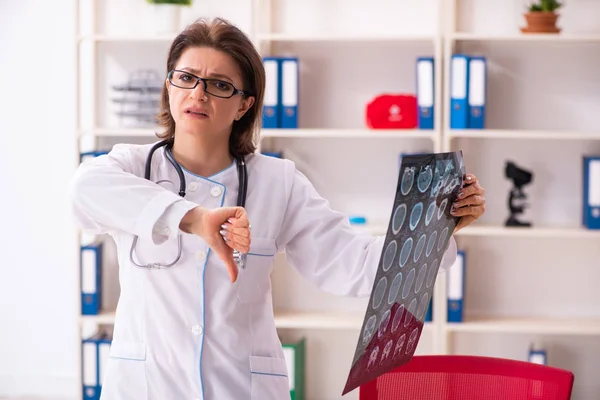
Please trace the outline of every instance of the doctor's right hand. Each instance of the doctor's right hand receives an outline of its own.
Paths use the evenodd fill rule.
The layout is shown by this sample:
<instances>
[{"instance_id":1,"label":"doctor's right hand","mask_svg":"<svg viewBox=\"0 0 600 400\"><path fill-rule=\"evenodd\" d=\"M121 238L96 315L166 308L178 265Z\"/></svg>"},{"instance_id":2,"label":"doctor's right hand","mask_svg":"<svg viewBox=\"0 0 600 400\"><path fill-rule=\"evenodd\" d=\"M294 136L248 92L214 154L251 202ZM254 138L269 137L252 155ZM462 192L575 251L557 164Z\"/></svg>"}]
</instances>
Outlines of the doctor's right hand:
<instances>
[{"instance_id":1,"label":"doctor's right hand","mask_svg":"<svg viewBox=\"0 0 600 400\"><path fill-rule=\"evenodd\" d=\"M224 207L213 209L208 209L199 206L192 209L184 216L180 224L180 229L185 232L195 234L205 240L208 245L224 262L228 270L231 282L235 282L238 275L238 270L233 255L232 248L242 253L248 253L250 248L250 224L245 209L241 207Z\"/></svg>"}]
</instances>

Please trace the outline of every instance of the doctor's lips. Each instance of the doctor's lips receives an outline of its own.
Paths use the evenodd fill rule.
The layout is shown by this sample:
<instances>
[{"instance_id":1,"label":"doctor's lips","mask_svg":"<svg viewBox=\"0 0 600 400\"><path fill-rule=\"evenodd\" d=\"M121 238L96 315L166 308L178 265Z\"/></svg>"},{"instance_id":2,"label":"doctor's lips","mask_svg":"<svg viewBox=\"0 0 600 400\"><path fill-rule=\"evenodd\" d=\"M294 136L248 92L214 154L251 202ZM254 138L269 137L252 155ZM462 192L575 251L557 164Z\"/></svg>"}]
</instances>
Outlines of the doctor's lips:
<instances>
[{"instance_id":1,"label":"doctor's lips","mask_svg":"<svg viewBox=\"0 0 600 400\"><path fill-rule=\"evenodd\" d=\"M184 110L185 114L190 116L194 118L198 118L200 119L204 118L208 118L208 112L204 109L197 107L189 107Z\"/></svg>"}]
</instances>

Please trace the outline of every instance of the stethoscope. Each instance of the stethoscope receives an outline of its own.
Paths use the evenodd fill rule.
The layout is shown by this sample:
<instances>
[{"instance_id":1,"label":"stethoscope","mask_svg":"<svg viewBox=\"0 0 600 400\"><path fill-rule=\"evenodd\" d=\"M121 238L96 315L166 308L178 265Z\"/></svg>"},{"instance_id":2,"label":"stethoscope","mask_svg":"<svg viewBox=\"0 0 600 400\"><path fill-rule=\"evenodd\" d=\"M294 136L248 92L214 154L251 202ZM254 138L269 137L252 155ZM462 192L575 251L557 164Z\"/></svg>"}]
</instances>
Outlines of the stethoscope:
<instances>
[{"instance_id":1,"label":"stethoscope","mask_svg":"<svg viewBox=\"0 0 600 400\"><path fill-rule=\"evenodd\" d=\"M180 197L185 197L186 193L186 186L185 179L182 168L174 158L171 150L173 143L172 139L167 139L155 144L150 150L145 165L145 179L150 180L151 167L151 163L154 152L161 147L165 147L165 156L175 169L179 177L180 182L179 193ZM136 266L141 268L156 269L169 268L176 264L179 260L182 254L182 235L178 232L178 253L175 259L171 262L166 264L160 263L138 264L134 259L135 248L139 237L135 235L133 241L130 251L130 260ZM247 189L247 171L245 162L243 157L237 158L237 169L239 182L239 186L237 202L237 206L244 207L245 205ZM245 268L245 261L246 255L234 249L233 256L238 268Z\"/></svg>"}]
</instances>

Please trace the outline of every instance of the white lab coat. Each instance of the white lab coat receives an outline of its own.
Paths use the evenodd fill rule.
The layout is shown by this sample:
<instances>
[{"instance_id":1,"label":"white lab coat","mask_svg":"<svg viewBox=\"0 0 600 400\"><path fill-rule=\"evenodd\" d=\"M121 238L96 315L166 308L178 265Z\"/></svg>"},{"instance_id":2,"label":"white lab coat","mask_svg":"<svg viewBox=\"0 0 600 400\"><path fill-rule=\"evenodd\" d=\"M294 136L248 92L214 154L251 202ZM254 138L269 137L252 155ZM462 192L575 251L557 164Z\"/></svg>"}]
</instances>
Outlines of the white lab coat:
<instances>
[{"instance_id":1,"label":"white lab coat","mask_svg":"<svg viewBox=\"0 0 600 400\"><path fill-rule=\"evenodd\" d=\"M187 187L185 200L178 195L179 181L176 171L165 157L163 148L155 152L152 163L151 182L144 179L144 165L151 145L116 145L109 154L88 161L80 166L72 182L71 191L75 217L82 228L112 235L117 245L121 294L118 302L111 349L102 389L102 400L228 399L277 400L289 398L289 386L283 352L274 323L270 276L275 253L285 250L288 261L307 279L326 291L340 295L370 296L384 241L384 237L374 238L351 227L346 216L331 209L291 161L260 155L247 155L248 183L246 209L252 226L251 250L236 282L232 284L222 262L199 237L178 231L179 222L187 211L198 205L208 208L236 205L239 179L235 165L205 179L184 170ZM183 233L183 253L179 262L171 269L141 269L130 263L130 248L134 235L139 236L136 254L139 263L169 262L177 255L177 233ZM456 244L452 238L439 270L447 269L456 259Z\"/></svg>"}]
</instances>

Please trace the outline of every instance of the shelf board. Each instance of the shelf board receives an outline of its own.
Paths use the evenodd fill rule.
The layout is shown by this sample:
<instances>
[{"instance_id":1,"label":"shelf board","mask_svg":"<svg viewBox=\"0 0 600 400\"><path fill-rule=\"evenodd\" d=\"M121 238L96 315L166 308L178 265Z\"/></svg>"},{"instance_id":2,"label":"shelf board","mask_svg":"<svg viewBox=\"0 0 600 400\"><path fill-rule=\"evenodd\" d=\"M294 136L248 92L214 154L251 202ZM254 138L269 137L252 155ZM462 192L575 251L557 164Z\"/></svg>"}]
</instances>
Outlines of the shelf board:
<instances>
[{"instance_id":1,"label":"shelf board","mask_svg":"<svg viewBox=\"0 0 600 400\"><path fill-rule=\"evenodd\" d=\"M330 34L310 35L283 33L273 33L269 34L260 34L256 36L257 40L262 41L289 42L433 42L436 37L432 35L390 34L369 34L365 35L345 34L334 33Z\"/></svg>"},{"instance_id":2,"label":"shelf board","mask_svg":"<svg viewBox=\"0 0 600 400\"><path fill-rule=\"evenodd\" d=\"M600 34L569 34L561 33L557 34L549 33L535 33L527 34L523 33L505 34L494 34L459 32L450 35L450 39L461 41L498 41L521 42L529 42L533 41L537 42L541 41L544 42L600 42Z\"/></svg>"},{"instance_id":3,"label":"shelf board","mask_svg":"<svg viewBox=\"0 0 600 400\"><path fill-rule=\"evenodd\" d=\"M519 237L542 238L589 238L600 239L600 230L589 230L584 228L572 227L508 227L498 225L496 226L492 225L488 226L482 225L472 225L458 231L456 236L480 236L503 237Z\"/></svg>"},{"instance_id":4,"label":"shelf board","mask_svg":"<svg viewBox=\"0 0 600 400\"><path fill-rule=\"evenodd\" d=\"M432 139L437 135L435 130L405 129L314 129L262 129L260 135L264 138L392 138L396 139L401 138L413 138Z\"/></svg>"},{"instance_id":5,"label":"shelf board","mask_svg":"<svg viewBox=\"0 0 600 400\"><path fill-rule=\"evenodd\" d=\"M79 42L85 41L100 42L158 42L156 43L165 42L170 42L174 40L177 34L176 32L172 34L166 34L154 35L150 34L146 35L133 34L129 35L128 34L108 35L87 35L79 36L78 39Z\"/></svg>"},{"instance_id":6,"label":"shelf board","mask_svg":"<svg viewBox=\"0 0 600 400\"><path fill-rule=\"evenodd\" d=\"M406 138L416 139L415 138L434 140L437 131L429 130L409 129L403 130L352 129L262 129L260 135L263 138L391 138L393 139ZM129 137L133 136L140 137L155 137L155 133L161 128L153 129L133 129L123 128L107 129L101 128L85 132L96 136L111 137Z\"/></svg>"},{"instance_id":7,"label":"shelf board","mask_svg":"<svg viewBox=\"0 0 600 400\"><path fill-rule=\"evenodd\" d=\"M452 129L447 131L450 138L458 138L462 137L469 138L480 138L484 139L488 138L497 139L545 139L552 140L556 139L563 140L579 140L583 139L592 140L600 140L600 132L566 131L525 130L513 130L491 129L474 129L458 130Z\"/></svg>"},{"instance_id":8,"label":"shelf board","mask_svg":"<svg viewBox=\"0 0 600 400\"><path fill-rule=\"evenodd\" d=\"M364 317L364 313L358 312L340 312L336 311L324 312L297 312L283 311L281 312L275 312L275 324L277 328L300 329L354 329L359 330L362 326ZM115 320L115 312L108 311L97 315L81 315L81 321L99 324L114 324ZM428 322L425 327L430 327Z\"/></svg>"},{"instance_id":9,"label":"shelf board","mask_svg":"<svg viewBox=\"0 0 600 400\"><path fill-rule=\"evenodd\" d=\"M277 328L302 329L360 329L364 318L364 313L334 312L303 312L275 311L275 323Z\"/></svg>"},{"instance_id":10,"label":"shelf board","mask_svg":"<svg viewBox=\"0 0 600 400\"><path fill-rule=\"evenodd\" d=\"M156 134L159 129L143 128L136 129L128 128L100 128L82 132L83 135L89 134L100 137L151 137L156 138Z\"/></svg>"},{"instance_id":11,"label":"shelf board","mask_svg":"<svg viewBox=\"0 0 600 400\"><path fill-rule=\"evenodd\" d=\"M533 227L529 228L511 227L507 227L500 225L479 225L475 224L459 230L456 236L505 237L519 237L542 238L581 238L600 239L600 230L590 230L585 228L571 227ZM358 225L352 225L358 229L365 230L373 235L380 236L386 236L388 229L387 225L382 224L376 224Z\"/></svg>"},{"instance_id":12,"label":"shelf board","mask_svg":"<svg viewBox=\"0 0 600 400\"><path fill-rule=\"evenodd\" d=\"M115 320L115 311L104 311L97 315L81 315L80 318L81 322L88 322L96 324L114 324Z\"/></svg>"},{"instance_id":13,"label":"shelf board","mask_svg":"<svg viewBox=\"0 0 600 400\"><path fill-rule=\"evenodd\" d=\"M470 318L461 323L447 323L447 330L451 332L486 333L519 333L542 334L594 335L600 334L600 318L596 319L587 319L581 318L577 319L557 318L531 318L524 317L520 318Z\"/></svg>"},{"instance_id":14,"label":"shelf board","mask_svg":"<svg viewBox=\"0 0 600 400\"><path fill-rule=\"evenodd\" d=\"M349 330L360 330L362 326L364 318L364 312L329 311L317 312L285 311L275 311L275 323L277 328L282 329L311 329L340 330L346 329ZM424 329L430 329L432 324L428 322L424 324Z\"/></svg>"}]
</instances>

